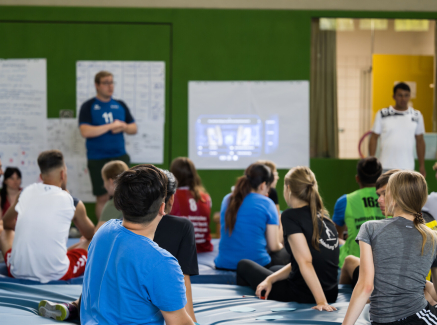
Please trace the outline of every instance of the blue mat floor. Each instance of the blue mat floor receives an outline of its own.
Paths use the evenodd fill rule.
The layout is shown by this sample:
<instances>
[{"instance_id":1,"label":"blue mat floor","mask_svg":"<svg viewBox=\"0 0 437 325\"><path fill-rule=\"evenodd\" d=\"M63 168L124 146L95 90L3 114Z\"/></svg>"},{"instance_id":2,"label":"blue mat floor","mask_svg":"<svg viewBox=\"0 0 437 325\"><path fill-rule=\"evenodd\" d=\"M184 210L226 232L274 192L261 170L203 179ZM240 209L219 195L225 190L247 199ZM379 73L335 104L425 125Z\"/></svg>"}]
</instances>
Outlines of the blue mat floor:
<instances>
[{"instance_id":1,"label":"blue mat floor","mask_svg":"<svg viewBox=\"0 0 437 325\"><path fill-rule=\"evenodd\" d=\"M193 294L194 308L198 323L202 325L223 324L271 324L272 320L256 320L260 317L273 315L283 317L272 321L276 324L341 324L345 315L352 290L347 286L340 286L340 291L338 299L334 305L339 310L330 313L313 310L311 304L285 303L261 300L254 297L242 297L255 294L250 288L231 285L203 284L193 284ZM0 283L0 321L1 325L24 324L54 324L59 322L38 316L37 309L39 301L44 299L56 302L65 302L72 301L78 298L83 287L79 285L25 285L13 283ZM370 325L367 306L356 324L361 325ZM229 309L237 306L251 307L255 311L242 313L237 313ZM272 312L271 308L296 308L296 311L286 311ZM73 322L63 322L62 324L77 324Z\"/></svg>"}]
</instances>

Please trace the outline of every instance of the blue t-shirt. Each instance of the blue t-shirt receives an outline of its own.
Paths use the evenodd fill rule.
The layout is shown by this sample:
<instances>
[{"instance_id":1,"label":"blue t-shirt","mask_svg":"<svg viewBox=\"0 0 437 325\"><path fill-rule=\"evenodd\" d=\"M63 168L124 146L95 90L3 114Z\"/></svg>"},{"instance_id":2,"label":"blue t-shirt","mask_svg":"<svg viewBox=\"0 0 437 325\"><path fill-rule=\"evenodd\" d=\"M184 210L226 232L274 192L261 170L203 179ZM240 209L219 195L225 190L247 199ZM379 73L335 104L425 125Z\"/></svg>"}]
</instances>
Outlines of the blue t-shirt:
<instances>
[{"instance_id":1,"label":"blue t-shirt","mask_svg":"<svg viewBox=\"0 0 437 325\"><path fill-rule=\"evenodd\" d=\"M94 126L98 126L111 123L117 120L123 121L129 124L135 122L128 108L124 102L112 99L108 102L102 102L96 98L92 98L83 104L80 110L79 117L79 126L83 124L88 124ZM123 131L114 135L110 130L108 132L97 137L89 138L86 139L87 155L88 159L95 160L120 157L126 154Z\"/></svg>"},{"instance_id":2,"label":"blue t-shirt","mask_svg":"<svg viewBox=\"0 0 437 325\"><path fill-rule=\"evenodd\" d=\"M223 199L220 218L221 222L221 237L219 245L219 253L215 260L216 267L235 270L239 261L243 259L249 259L263 266L269 264L271 259L267 251L266 229L268 225L279 225L279 219L277 210L273 201L267 197L256 193L250 193L244 198L243 202L238 211L235 225L230 237L225 225L225 214L228 206L230 193Z\"/></svg>"},{"instance_id":3,"label":"blue t-shirt","mask_svg":"<svg viewBox=\"0 0 437 325\"><path fill-rule=\"evenodd\" d=\"M122 221L113 219L105 223L94 236L89 247L88 258L84 276L80 314L81 324L145 324L162 325L164 320L160 310L167 311L174 311L184 308L187 302L185 291L184 277L176 258L148 238L135 234L122 226Z\"/></svg>"},{"instance_id":4,"label":"blue t-shirt","mask_svg":"<svg viewBox=\"0 0 437 325\"><path fill-rule=\"evenodd\" d=\"M337 200L337 201L334 208L334 213L332 217L333 222L337 225L341 227L345 225L345 214L347 203L347 196L346 194L342 196Z\"/></svg>"}]
</instances>

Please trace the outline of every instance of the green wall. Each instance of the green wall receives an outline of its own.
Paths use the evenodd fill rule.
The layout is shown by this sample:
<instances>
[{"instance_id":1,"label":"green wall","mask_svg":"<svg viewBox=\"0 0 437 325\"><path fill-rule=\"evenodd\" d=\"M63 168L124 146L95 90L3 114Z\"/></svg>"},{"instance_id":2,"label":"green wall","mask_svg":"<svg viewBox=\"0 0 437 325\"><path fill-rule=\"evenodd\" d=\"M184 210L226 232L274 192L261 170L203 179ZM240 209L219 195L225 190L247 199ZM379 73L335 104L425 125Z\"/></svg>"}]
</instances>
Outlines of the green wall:
<instances>
[{"instance_id":1,"label":"green wall","mask_svg":"<svg viewBox=\"0 0 437 325\"><path fill-rule=\"evenodd\" d=\"M168 167L172 158L188 155L188 80L310 80L311 17L395 18L437 19L437 13L313 11L168 9L47 7L14 7L2 6L0 10L0 58L27 58L44 57L48 59L48 115L55 118L59 109L75 109L75 60L166 60L167 76L165 146L165 160L162 167ZM327 208L332 212L335 200L341 195L357 188L354 180L356 160L311 159L311 167L316 174ZM242 174L241 170L201 171L200 175L213 200L213 211L218 211L223 197L229 191L237 176ZM430 162L427 166L430 189L436 189ZM93 217L93 205L88 204L88 213ZM286 207L281 194L280 203L282 210ZM282 180L286 171L281 169L280 174ZM278 192L282 192L281 181L278 186Z\"/></svg>"}]
</instances>

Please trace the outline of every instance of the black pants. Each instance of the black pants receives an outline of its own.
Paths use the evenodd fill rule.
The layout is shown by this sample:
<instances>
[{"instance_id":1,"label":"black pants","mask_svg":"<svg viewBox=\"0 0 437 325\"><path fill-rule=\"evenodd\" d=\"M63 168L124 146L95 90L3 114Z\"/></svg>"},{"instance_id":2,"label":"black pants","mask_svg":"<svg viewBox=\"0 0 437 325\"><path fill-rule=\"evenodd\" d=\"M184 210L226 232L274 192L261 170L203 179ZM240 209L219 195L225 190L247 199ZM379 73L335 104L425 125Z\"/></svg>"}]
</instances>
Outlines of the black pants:
<instances>
[{"instance_id":1,"label":"black pants","mask_svg":"<svg viewBox=\"0 0 437 325\"><path fill-rule=\"evenodd\" d=\"M290 256L285 249L286 248L282 248L282 249L276 252L270 252L269 255L271 258L271 262L264 266L267 269L272 269L272 267L278 266L280 267L276 268L274 272L275 272L284 266L290 263ZM231 269L223 268L216 267L217 270L230 271L236 271L235 269Z\"/></svg>"},{"instance_id":2,"label":"black pants","mask_svg":"<svg viewBox=\"0 0 437 325\"><path fill-rule=\"evenodd\" d=\"M250 260L242 260L238 263L237 270L237 285L245 286L249 286L254 290L256 290L257 286L270 275L280 269L280 266L275 266L268 269ZM315 303L314 297L310 294L297 292L289 280L281 280L273 284L272 289L268 297L268 300L275 300L285 302L293 301L303 303ZM325 294L328 303L332 303L336 301L338 293L338 286L335 286L332 290L326 291Z\"/></svg>"}]
</instances>

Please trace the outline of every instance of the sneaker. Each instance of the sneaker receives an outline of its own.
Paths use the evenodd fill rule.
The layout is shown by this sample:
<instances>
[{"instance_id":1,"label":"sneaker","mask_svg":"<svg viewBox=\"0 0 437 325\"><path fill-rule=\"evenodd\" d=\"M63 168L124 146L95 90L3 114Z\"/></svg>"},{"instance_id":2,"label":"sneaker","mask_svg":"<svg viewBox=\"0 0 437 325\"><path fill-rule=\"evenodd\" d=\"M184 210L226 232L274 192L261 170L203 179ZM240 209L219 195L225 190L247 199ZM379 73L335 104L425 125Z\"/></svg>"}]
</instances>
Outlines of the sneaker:
<instances>
[{"instance_id":1,"label":"sneaker","mask_svg":"<svg viewBox=\"0 0 437 325\"><path fill-rule=\"evenodd\" d=\"M69 238L79 238L81 237L81 233L79 231L76 227L72 226L69 231Z\"/></svg>"},{"instance_id":2,"label":"sneaker","mask_svg":"<svg viewBox=\"0 0 437 325\"><path fill-rule=\"evenodd\" d=\"M39 315L43 317L50 318L60 321L62 321L68 318L70 313L68 308L66 304L63 304L55 303L45 300L44 300L39 303L38 308Z\"/></svg>"}]
</instances>

